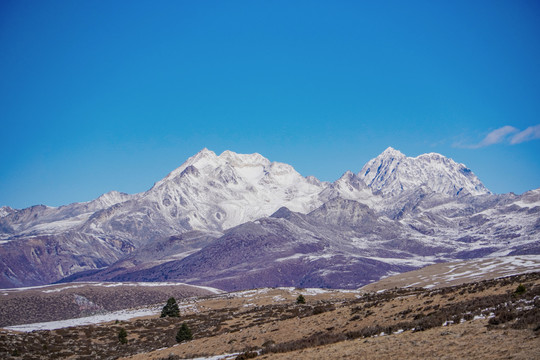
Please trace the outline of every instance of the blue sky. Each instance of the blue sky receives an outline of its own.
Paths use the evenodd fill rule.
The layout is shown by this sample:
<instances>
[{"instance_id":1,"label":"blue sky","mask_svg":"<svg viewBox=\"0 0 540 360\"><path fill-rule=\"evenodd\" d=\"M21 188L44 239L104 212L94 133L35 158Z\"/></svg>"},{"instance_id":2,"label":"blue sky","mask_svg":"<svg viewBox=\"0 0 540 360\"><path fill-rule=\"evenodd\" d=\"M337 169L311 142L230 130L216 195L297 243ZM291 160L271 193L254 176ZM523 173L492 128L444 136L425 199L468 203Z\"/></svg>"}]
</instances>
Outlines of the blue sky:
<instances>
[{"instance_id":1,"label":"blue sky","mask_svg":"<svg viewBox=\"0 0 540 360\"><path fill-rule=\"evenodd\" d=\"M536 1L121 1L5 1L0 2L0 204L20 208L36 204L57 205L90 200L111 189L131 193L144 191L205 146L218 153L228 149L241 153L258 152L271 160L289 163L303 174L333 181L348 169L355 172L389 145L412 157L427 152L438 152L470 167L491 191L520 193L540 186L540 3Z\"/></svg>"}]
</instances>

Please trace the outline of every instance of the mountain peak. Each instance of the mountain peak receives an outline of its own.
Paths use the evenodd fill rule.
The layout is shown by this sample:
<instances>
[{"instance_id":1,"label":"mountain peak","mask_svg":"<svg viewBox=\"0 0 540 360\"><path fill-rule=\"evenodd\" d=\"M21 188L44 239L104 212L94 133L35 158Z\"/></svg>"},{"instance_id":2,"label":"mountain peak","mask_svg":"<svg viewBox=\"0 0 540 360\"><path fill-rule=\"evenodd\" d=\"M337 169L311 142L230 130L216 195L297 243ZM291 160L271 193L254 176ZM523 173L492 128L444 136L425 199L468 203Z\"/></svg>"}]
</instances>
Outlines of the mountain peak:
<instances>
[{"instance_id":1,"label":"mountain peak","mask_svg":"<svg viewBox=\"0 0 540 360\"><path fill-rule=\"evenodd\" d=\"M0 208L0 218L8 215L14 212L15 210L8 206L3 206L1 207Z\"/></svg>"},{"instance_id":2,"label":"mountain peak","mask_svg":"<svg viewBox=\"0 0 540 360\"><path fill-rule=\"evenodd\" d=\"M392 147L389 147L383 151L379 156L382 157L392 157L401 158L406 157L405 155L398 150L397 150Z\"/></svg>"},{"instance_id":3,"label":"mountain peak","mask_svg":"<svg viewBox=\"0 0 540 360\"><path fill-rule=\"evenodd\" d=\"M131 195L113 190L109 192L103 194L94 200L88 202L99 206L100 207L105 208L128 200L133 197Z\"/></svg>"},{"instance_id":4,"label":"mountain peak","mask_svg":"<svg viewBox=\"0 0 540 360\"><path fill-rule=\"evenodd\" d=\"M270 215L284 205L292 211L306 213L321 204L318 195L326 185L303 177L289 165L277 162L272 162L260 154L240 154L227 150L218 156L208 149L203 149L155 185L145 194L145 200L162 208L164 213L163 217L181 223L186 229L223 230L242 223ZM185 214L183 218L178 219L180 214ZM157 214L155 218L163 215Z\"/></svg>"},{"instance_id":5,"label":"mountain peak","mask_svg":"<svg viewBox=\"0 0 540 360\"><path fill-rule=\"evenodd\" d=\"M372 190L390 196L397 195L405 191L424 186L432 191L450 196L456 196L465 194L480 195L490 193L475 175L465 165L457 163L453 160L436 153L424 154L414 158L406 156L397 150L389 147L381 154L367 163L362 169L359 175Z\"/></svg>"},{"instance_id":6,"label":"mountain peak","mask_svg":"<svg viewBox=\"0 0 540 360\"><path fill-rule=\"evenodd\" d=\"M207 148L205 146L204 148L200 150L197 154L214 154L215 156L215 153Z\"/></svg>"},{"instance_id":7,"label":"mountain peak","mask_svg":"<svg viewBox=\"0 0 540 360\"><path fill-rule=\"evenodd\" d=\"M192 159L193 159L193 163L194 163L199 160L202 159L216 158L217 156L214 152L206 148L201 149L199 152L189 159L188 160L188 161Z\"/></svg>"},{"instance_id":8,"label":"mountain peak","mask_svg":"<svg viewBox=\"0 0 540 360\"><path fill-rule=\"evenodd\" d=\"M221 155L220 153L219 158L228 162L233 166L258 165L266 166L270 165L270 161L259 153L247 154L239 154L229 150L225 150Z\"/></svg>"}]
</instances>

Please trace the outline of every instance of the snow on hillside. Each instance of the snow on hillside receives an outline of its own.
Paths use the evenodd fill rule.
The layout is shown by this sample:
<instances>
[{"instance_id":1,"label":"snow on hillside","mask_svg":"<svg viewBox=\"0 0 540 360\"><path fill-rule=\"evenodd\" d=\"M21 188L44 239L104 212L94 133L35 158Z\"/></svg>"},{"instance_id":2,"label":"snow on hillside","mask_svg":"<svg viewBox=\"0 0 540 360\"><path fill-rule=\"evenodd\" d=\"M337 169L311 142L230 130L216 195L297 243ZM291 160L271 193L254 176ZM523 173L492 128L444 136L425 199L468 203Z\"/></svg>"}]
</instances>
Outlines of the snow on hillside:
<instances>
[{"instance_id":1,"label":"snow on hillside","mask_svg":"<svg viewBox=\"0 0 540 360\"><path fill-rule=\"evenodd\" d=\"M396 287L416 287L433 288L456 285L464 283L475 282L487 279L497 278L540 271L540 255L518 255L520 256L491 257L466 261L443 263L428 266L419 270L393 275L361 288L363 290L370 291L374 291Z\"/></svg>"},{"instance_id":2,"label":"snow on hillside","mask_svg":"<svg viewBox=\"0 0 540 360\"><path fill-rule=\"evenodd\" d=\"M225 292L215 288L187 284L175 282L157 282L153 283L135 282L77 282L69 283L0 290L0 315L1 327L18 331L49 330L82 325L96 324L118 320L125 320L145 316L158 315L163 305L159 303L171 296L175 296L181 309L189 310L196 309L195 297L219 296ZM21 313L19 304L25 304L29 310ZM120 305L118 298L124 299ZM59 308L63 310L59 312L55 310ZM78 304L73 307L73 303ZM125 306L123 310L121 304Z\"/></svg>"},{"instance_id":3,"label":"snow on hillside","mask_svg":"<svg viewBox=\"0 0 540 360\"><path fill-rule=\"evenodd\" d=\"M161 311L163 305L154 305L152 306L145 306L134 309L129 309L114 311L83 317L64 320L17 325L4 327L5 329L24 332L29 332L39 330L51 330L69 327L107 323L107 322L128 320L140 317L151 316L157 316ZM279 288L265 288L225 293L218 289L200 286L194 286L214 292L217 296L212 296L212 300L218 300L236 298L240 298L246 300L244 307L255 306L249 301L260 299L260 297L269 293L284 293L281 295L272 297L273 301L278 302L291 301L282 297L288 293L295 297L300 294L307 296L313 296L323 294L331 294L335 296L345 293L361 294L355 290L342 290L330 289L285 287ZM29 289L43 289L43 293L61 292L68 289L72 289L87 286L101 286L105 287L126 286L157 286L186 285L184 284L162 282L160 283L77 283L55 286L31 287L16 289L9 289L8 292L28 290ZM191 298L178 300L179 309L198 312L197 299Z\"/></svg>"},{"instance_id":4,"label":"snow on hillside","mask_svg":"<svg viewBox=\"0 0 540 360\"><path fill-rule=\"evenodd\" d=\"M152 307L148 307L137 309L132 309L116 311L97 315L72 319L48 322L18 325L5 327L5 329L24 332L29 332L39 330L51 330L69 327L104 323L118 320L121 321L146 316L153 316L159 314L162 309L159 307L156 306Z\"/></svg>"},{"instance_id":5,"label":"snow on hillside","mask_svg":"<svg viewBox=\"0 0 540 360\"><path fill-rule=\"evenodd\" d=\"M19 292L29 290L44 289L40 292L49 293L61 292L66 290L87 287L100 287L109 288L122 286L123 287L150 287L173 286L186 286L206 290L214 294L221 294L225 292L216 288L205 286L188 284L179 282L70 282L72 283L35 286L4 289L0 289L3 295L7 295L12 292Z\"/></svg>"}]
</instances>

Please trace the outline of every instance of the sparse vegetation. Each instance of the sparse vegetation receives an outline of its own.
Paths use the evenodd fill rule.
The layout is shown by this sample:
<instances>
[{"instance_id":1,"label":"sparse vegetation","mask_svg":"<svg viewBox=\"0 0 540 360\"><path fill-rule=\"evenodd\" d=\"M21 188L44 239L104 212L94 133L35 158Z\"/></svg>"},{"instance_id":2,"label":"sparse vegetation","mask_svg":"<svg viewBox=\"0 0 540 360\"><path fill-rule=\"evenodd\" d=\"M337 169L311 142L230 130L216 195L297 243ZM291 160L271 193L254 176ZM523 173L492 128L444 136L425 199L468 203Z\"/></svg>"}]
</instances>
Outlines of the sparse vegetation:
<instances>
[{"instance_id":1,"label":"sparse vegetation","mask_svg":"<svg viewBox=\"0 0 540 360\"><path fill-rule=\"evenodd\" d=\"M296 299L296 303L299 304L305 304L306 302L305 298L301 293Z\"/></svg>"},{"instance_id":2,"label":"sparse vegetation","mask_svg":"<svg viewBox=\"0 0 540 360\"><path fill-rule=\"evenodd\" d=\"M343 293L338 296L313 296L305 306L296 306L297 293L286 293L283 289L261 290L261 296L227 296L187 301L188 306L182 316L182 327L175 317L159 317L120 321L117 325L113 319L109 325L94 325L18 334L0 331L0 358L16 359L15 350L27 358L68 358L115 358L149 352L161 348L168 348L153 357L164 359L193 358L235 352L240 353L240 360L259 352L261 358L268 358L269 354L284 353L294 359L299 352L287 354L292 351L310 351L315 346L336 344L354 339L365 339L354 343L362 344L384 338L391 338L402 332L416 336L432 336L435 329L439 335L454 334L467 324L489 328L489 334L505 331L521 332L533 340L540 329L540 273L530 274L430 290L416 288L388 290L380 293L352 294ZM120 346L122 328L129 337L129 346ZM527 290L519 296L514 295L519 284L523 284ZM181 344L192 339L194 343L187 345ZM203 340L206 346L199 346ZM492 334L493 339L501 338Z\"/></svg>"},{"instance_id":3,"label":"sparse vegetation","mask_svg":"<svg viewBox=\"0 0 540 360\"><path fill-rule=\"evenodd\" d=\"M15 349L11 352L11 356L17 357L21 356L21 352L17 349Z\"/></svg>"},{"instance_id":4,"label":"sparse vegetation","mask_svg":"<svg viewBox=\"0 0 540 360\"><path fill-rule=\"evenodd\" d=\"M18 324L56 321L83 317L99 313L158 304L172 296L177 300L194 296L207 295L208 291L180 285L170 285L146 287L120 286L109 287L89 285L73 288L63 284L42 288L25 290L24 295L20 292L10 292L9 296L0 296L0 328ZM89 309L86 305L80 306L75 302L83 297L93 304ZM45 292L42 290L59 289L61 285L65 289L61 291ZM124 322L119 320L119 324Z\"/></svg>"}]
</instances>

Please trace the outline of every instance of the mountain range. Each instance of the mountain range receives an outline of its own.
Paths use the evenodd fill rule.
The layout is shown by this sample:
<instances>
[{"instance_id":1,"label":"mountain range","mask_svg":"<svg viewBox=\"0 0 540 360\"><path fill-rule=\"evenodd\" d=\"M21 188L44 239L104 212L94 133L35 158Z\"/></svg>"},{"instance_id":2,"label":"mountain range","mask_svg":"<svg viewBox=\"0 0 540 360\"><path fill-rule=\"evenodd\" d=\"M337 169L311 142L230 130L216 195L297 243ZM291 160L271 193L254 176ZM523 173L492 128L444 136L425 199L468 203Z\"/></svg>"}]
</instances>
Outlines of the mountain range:
<instances>
[{"instance_id":1,"label":"mountain range","mask_svg":"<svg viewBox=\"0 0 540 360\"><path fill-rule=\"evenodd\" d=\"M540 254L540 188L520 195L491 193L468 167L434 152L410 158L395 149L389 148L356 173L348 171L335 182L323 182L311 176L304 177L287 164L270 161L259 154L242 154L226 151L219 155L204 148L145 192L131 195L112 191L90 202L54 207L39 205L19 210L0 207L0 287L8 288L77 280L146 281L173 280L231 290L268 286L355 288L389 275L419 268L429 264L453 260L524 254Z\"/></svg>"}]
</instances>

